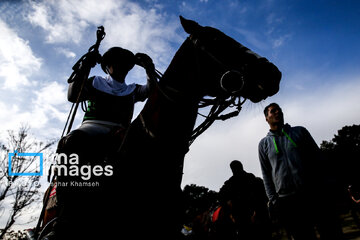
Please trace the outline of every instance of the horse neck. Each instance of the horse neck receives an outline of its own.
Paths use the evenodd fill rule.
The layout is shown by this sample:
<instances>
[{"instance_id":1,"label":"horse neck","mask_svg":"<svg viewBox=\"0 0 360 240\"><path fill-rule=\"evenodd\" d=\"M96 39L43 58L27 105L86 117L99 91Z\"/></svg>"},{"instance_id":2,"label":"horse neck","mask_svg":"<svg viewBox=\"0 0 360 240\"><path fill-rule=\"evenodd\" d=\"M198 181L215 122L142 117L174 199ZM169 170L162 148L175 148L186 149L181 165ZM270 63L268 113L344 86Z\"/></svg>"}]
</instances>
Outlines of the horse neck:
<instances>
[{"instance_id":1,"label":"horse neck","mask_svg":"<svg viewBox=\"0 0 360 240\"><path fill-rule=\"evenodd\" d=\"M200 96L196 92L199 79L193 74L197 72L195 55L194 51L191 51L193 47L187 39L177 52L163 76L158 87L149 99L143 111L143 116L149 120L152 125L152 130L158 138L167 142L171 142L175 145L181 145L188 147L188 142L195 124Z\"/></svg>"},{"instance_id":2,"label":"horse neck","mask_svg":"<svg viewBox=\"0 0 360 240\"><path fill-rule=\"evenodd\" d=\"M166 71L165 72L161 81L161 85L166 89L167 88L174 89L181 95L186 99L197 103L202 96L201 79L199 75L200 68L199 67L199 57L197 51L191 41L187 38L176 53Z\"/></svg>"}]
</instances>

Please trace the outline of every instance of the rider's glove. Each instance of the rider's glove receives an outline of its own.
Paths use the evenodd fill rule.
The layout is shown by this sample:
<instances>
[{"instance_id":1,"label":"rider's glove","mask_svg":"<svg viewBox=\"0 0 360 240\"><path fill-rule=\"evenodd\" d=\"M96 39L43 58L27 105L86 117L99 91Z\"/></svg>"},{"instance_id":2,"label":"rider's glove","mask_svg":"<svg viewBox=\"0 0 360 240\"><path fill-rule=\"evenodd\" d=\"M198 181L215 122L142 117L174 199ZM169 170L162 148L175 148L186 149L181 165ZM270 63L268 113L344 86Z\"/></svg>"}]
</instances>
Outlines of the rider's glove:
<instances>
[{"instance_id":1,"label":"rider's glove","mask_svg":"<svg viewBox=\"0 0 360 240\"><path fill-rule=\"evenodd\" d=\"M144 68L147 72L154 71L155 67L153 62L152 60L147 54L143 53L137 53L135 54L136 64Z\"/></svg>"},{"instance_id":2,"label":"rider's glove","mask_svg":"<svg viewBox=\"0 0 360 240\"><path fill-rule=\"evenodd\" d=\"M86 64L92 68L95 67L96 64L101 62L101 56L99 52L97 51L92 51L88 53L87 52L86 58L85 60Z\"/></svg>"}]
</instances>

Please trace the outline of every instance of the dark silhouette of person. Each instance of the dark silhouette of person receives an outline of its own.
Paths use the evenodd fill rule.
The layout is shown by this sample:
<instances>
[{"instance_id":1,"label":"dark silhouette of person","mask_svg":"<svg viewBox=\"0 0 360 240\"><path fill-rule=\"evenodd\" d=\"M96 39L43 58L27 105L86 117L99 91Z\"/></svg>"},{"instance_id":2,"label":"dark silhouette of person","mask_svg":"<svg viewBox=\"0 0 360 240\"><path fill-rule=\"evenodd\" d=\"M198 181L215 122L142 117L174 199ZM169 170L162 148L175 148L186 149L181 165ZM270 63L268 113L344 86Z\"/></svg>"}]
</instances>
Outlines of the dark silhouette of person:
<instances>
[{"instance_id":1,"label":"dark silhouette of person","mask_svg":"<svg viewBox=\"0 0 360 240\"><path fill-rule=\"evenodd\" d=\"M111 152L115 152L119 147L124 133L129 126L133 115L134 103L144 101L149 95L155 80L155 68L152 60L148 55L141 53L134 54L129 50L118 47L112 47L101 57L101 68L108 76L93 76L87 79L83 86L82 80L87 77L85 71L80 70L73 82L69 84L68 93L68 101L76 102L81 90L80 101L87 101L87 105L81 126L60 140L57 151L69 155L75 153L79 156L80 161L79 166L88 165L92 166L105 164L104 158ZM105 229L110 226L108 221L99 221L99 219L107 219L109 214L101 209L109 204L109 196L104 196L113 189L107 189L106 181L111 181L103 177L92 177L86 181L91 182L95 181L99 182L98 187L83 187L75 186L75 182L84 182L79 173L75 176L57 175L57 193L59 209L59 214L55 229L55 234L60 239L99 238L89 231L78 231L83 228L92 229L97 228L97 233L102 234L107 233L98 229ZM133 84L127 84L125 80L128 73L136 64L143 67L146 71L148 79L146 85ZM99 56L94 55L90 62L92 66L96 66L96 60Z\"/></svg>"},{"instance_id":2,"label":"dark silhouette of person","mask_svg":"<svg viewBox=\"0 0 360 240\"><path fill-rule=\"evenodd\" d=\"M225 212L227 211L231 216L235 225L239 239L271 239L271 230L270 221L268 216L267 203L268 200L265 191L262 179L256 177L251 173L245 171L241 162L237 160L233 160L230 165L233 175L226 181L219 191L219 195L221 206L223 206Z\"/></svg>"},{"instance_id":3,"label":"dark silhouette of person","mask_svg":"<svg viewBox=\"0 0 360 240\"><path fill-rule=\"evenodd\" d=\"M139 101L144 101L149 95L153 81L155 68L151 58L145 54L141 53L134 54L129 50L118 47L112 47L103 55L101 65L104 72L107 73L107 77L99 76L94 76L89 78L82 90L81 99L83 101L87 100L87 105L82 125L77 129L89 135L93 136L101 134L108 134L114 127L127 128L133 115L134 104ZM126 84L125 79L127 74L133 68L135 64L142 65L145 69L148 77L148 81L146 85L133 84ZM81 74L78 79L69 84L68 93L68 100L75 103L81 87Z\"/></svg>"},{"instance_id":4,"label":"dark silhouette of person","mask_svg":"<svg viewBox=\"0 0 360 240\"><path fill-rule=\"evenodd\" d=\"M282 110L278 104L272 103L264 109L265 118L270 127L270 130L266 137L261 140L259 144L259 157L266 191L269 201L270 212L272 216L278 218L281 223L292 236L296 240L302 239L306 240L317 239L314 227L316 226L321 236L321 239L341 239L341 229L337 218L333 211L332 201L327 198L323 200L331 188L326 181L325 174L321 171L324 162L319 148L306 128L302 127L292 127L288 124L284 124L284 118Z\"/></svg>"},{"instance_id":5,"label":"dark silhouette of person","mask_svg":"<svg viewBox=\"0 0 360 240\"><path fill-rule=\"evenodd\" d=\"M133 116L134 104L140 101L144 101L149 95L155 80L155 68L151 58L147 55L139 52L135 55L129 50L118 47L111 47L101 58L101 68L107 75L106 77L100 76L93 76L89 78L83 84L86 72L80 69L74 79L69 85L68 90L68 100L73 103L79 100L87 103L83 109L85 113L80 127L72 131L66 136L59 141L58 152L73 153L77 153L80 157L81 165L91 162L91 158L101 161L106 153L114 152L119 146L126 130L129 126ZM127 84L125 80L128 73L136 64L145 68L148 79L146 86L133 83ZM88 64L94 67L99 56L93 54L89 56Z\"/></svg>"},{"instance_id":6,"label":"dark silhouette of person","mask_svg":"<svg viewBox=\"0 0 360 240\"><path fill-rule=\"evenodd\" d=\"M360 221L358 215L360 212L360 190L358 186L353 184L352 184L348 186L348 191L350 199L350 211L355 223L360 230Z\"/></svg>"}]
</instances>

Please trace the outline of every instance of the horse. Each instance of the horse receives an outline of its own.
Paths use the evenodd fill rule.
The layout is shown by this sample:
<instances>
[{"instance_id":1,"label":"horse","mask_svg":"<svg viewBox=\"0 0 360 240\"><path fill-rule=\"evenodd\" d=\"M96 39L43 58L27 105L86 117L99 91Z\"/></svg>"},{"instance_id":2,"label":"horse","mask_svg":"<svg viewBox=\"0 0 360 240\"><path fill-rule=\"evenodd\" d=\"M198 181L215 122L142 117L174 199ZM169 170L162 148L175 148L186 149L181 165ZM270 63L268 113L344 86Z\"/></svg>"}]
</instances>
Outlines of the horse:
<instances>
[{"instance_id":1,"label":"horse","mask_svg":"<svg viewBox=\"0 0 360 240\"><path fill-rule=\"evenodd\" d=\"M139 239L151 237L165 239L180 239L183 214L181 183L183 171L184 158L192 141L212 124L218 118L226 118L236 115L240 110L245 98L257 103L278 92L281 74L277 67L266 59L253 52L232 38L215 28L201 26L197 22L180 17L180 21L183 28L189 35L177 51L170 64L155 87L142 110L126 131L122 140L117 143L120 147L112 159L107 162L113 166L113 175L104 177L104 184L84 201L90 209L86 214L77 219L83 223L73 230L81 233L77 237L81 236L88 231L86 238L117 238L123 233L133 239ZM206 106L212 109L205 121L194 130L199 108ZM237 105L238 111L234 114L220 116L221 112L231 105Z\"/></svg>"},{"instance_id":2,"label":"horse","mask_svg":"<svg viewBox=\"0 0 360 240\"><path fill-rule=\"evenodd\" d=\"M189 36L179 48L155 89L137 118L132 123L123 145L118 162L117 177L123 182L129 179L136 179L134 183L123 187L129 198L123 200L123 205L130 206L128 216L136 216L129 222L136 221L137 216L152 216L152 220L147 221L140 229L147 229L147 231L136 232L135 239L151 235L156 224L161 223L162 227L161 233L155 233L154 237L160 235L167 239L174 238L181 228L182 210L181 184L185 154L189 151L189 143L192 139L196 119L198 114L199 104L205 96L215 97L215 99L227 99L234 96L246 98L256 103L278 92L281 73L276 66L253 52L222 32L212 27L204 27L193 21L180 17L181 24ZM152 209L156 209L156 214L151 213ZM127 228L132 228L131 224Z\"/></svg>"}]
</instances>

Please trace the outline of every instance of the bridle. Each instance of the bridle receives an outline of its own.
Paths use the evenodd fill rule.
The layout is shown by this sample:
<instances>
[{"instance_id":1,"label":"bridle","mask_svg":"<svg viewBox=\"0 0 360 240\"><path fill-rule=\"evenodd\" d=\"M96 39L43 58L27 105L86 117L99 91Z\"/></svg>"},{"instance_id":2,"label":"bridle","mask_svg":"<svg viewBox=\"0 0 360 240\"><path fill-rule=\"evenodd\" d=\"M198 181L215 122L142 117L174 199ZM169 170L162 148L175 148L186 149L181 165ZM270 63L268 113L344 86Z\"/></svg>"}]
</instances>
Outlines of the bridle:
<instances>
[{"instance_id":1,"label":"bridle","mask_svg":"<svg viewBox=\"0 0 360 240\"><path fill-rule=\"evenodd\" d=\"M237 116L241 110L242 106L247 99L241 99L239 94L244 86L244 75L240 72L229 67L209 51L206 48L200 41L200 40L192 35L190 35L188 39L193 43L195 49L202 51L204 53L217 64L223 68L224 72L219 80L219 84L222 90L225 93L213 98L203 98L199 100L198 108L212 107L211 108L207 115L202 114L198 112L199 115L206 119L194 129L189 140L189 146L193 143L195 139L211 126L215 120L225 120ZM155 69L155 75L157 79L155 84L160 93L167 99L172 102L177 102L179 98L183 100L187 98L186 94L170 87L160 86L159 81L162 77L162 73ZM240 78L242 82L241 87L237 90L232 91L226 88L224 83L228 77L235 77L233 76ZM151 137L155 137L147 127L143 117L140 112L140 119L145 130L149 133ZM235 111L221 115L222 112L229 107L236 107ZM176 97L171 96L171 94L176 95ZM200 64L198 61L198 67Z\"/></svg>"},{"instance_id":2,"label":"bridle","mask_svg":"<svg viewBox=\"0 0 360 240\"><path fill-rule=\"evenodd\" d=\"M205 45L201 44L201 42L198 37L193 37L195 36L190 34L189 39L193 44L195 48L200 50L203 52L218 65L222 67L224 70L224 72L219 80L221 89L227 93L233 95L240 93L242 91L245 84L244 79L244 74L237 70L235 70L231 67L224 63L208 50L206 49ZM232 91L228 89L224 86L224 82L228 76L232 76L230 75L235 75L239 78L240 78L242 83L240 88L236 90Z\"/></svg>"},{"instance_id":3,"label":"bridle","mask_svg":"<svg viewBox=\"0 0 360 240\"><path fill-rule=\"evenodd\" d=\"M202 108L212 106L208 114L206 115L200 114L198 111L198 114L206 119L194 129L189 141L189 146L193 143L195 139L211 126L215 120L226 120L230 118L235 117L240 113L242 106L246 100L246 98L242 100L239 94L243 89L245 84L244 75L240 72L231 68L216 57L216 56L206 49L205 45L201 44L200 39L190 34L189 39L193 44L196 49L198 49L204 53L217 64L223 68L224 72L219 80L221 89L227 94L224 96L220 95L212 99L201 98L198 108ZM241 80L241 87L237 90L232 91L228 89L224 86L224 81L231 75L239 77ZM236 107L236 110L229 113L220 115L227 107Z\"/></svg>"}]
</instances>

